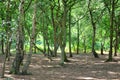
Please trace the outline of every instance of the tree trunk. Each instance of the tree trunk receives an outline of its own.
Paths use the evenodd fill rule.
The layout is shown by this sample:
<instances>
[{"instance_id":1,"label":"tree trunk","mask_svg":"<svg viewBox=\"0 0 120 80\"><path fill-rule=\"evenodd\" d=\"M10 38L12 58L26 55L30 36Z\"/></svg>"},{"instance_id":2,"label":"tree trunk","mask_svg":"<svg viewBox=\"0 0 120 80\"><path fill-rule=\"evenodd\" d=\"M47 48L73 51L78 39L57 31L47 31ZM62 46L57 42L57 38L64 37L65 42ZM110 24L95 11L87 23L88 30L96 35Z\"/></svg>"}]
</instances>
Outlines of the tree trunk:
<instances>
[{"instance_id":1,"label":"tree trunk","mask_svg":"<svg viewBox=\"0 0 120 80\"><path fill-rule=\"evenodd\" d=\"M5 45L4 38L4 33L2 33L1 36L1 45L2 49L1 47L2 54L6 54L4 52L4 43ZM2 26L4 23L4 19L3 14L0 15L2 20ZM1 11L2 11L2 10L1 9Z\"/></svg>"},{"instance_id":2,"label":"tree trunk","mask_svg":"<svg viewBox=\"0 0 120 80\"><path fill-rule=\"evenodd\" d=\"M61 30L60 35L60 40L58 41L60 41L61 55L61 64L64 65L64 61L67 62L68 62L68 60L65 52L66 42L66 31L67 33L66 29L67 31L66 26L67 12L67 5L66 7L67 4L65 0L62 0L63 7L63 11L62 22L60 28L60 32Z\"/></svg>"},{"instance_id":3,"label":"tree trunk","mask_svg":"<svg viewBox=\"0 0 120 80\"><path fill-rule=\"evenodd\" d=\"M6 63L6 59L7 57L5 53L3 60L2 70L1 74L1 78L2 78L6 77L4 76L5 72Z\"/></svg>"},{"instance_id":4,"label":"tree trunk","mask_svg":"<svg viewBox=\"0 0 120 80\"><path fill-rule=\"evenodd\" d=\"M118 44L117 46L117 40L114 47L114 56L117 56L117 48Z\"/></svg>"},{"instance_id":5,"label":"tree trunk","mask_svg":"<svg viewBox=\"0 0 120 80\"><path fill-rule=\"evenodd\" d=\"M71 10L70 8L69 15L69 53L70 55L68 56L72 57L73 55L72 56L71 45Z\"/></svg>"},{"instance_id":6,"label":"tree trunk","mask_svg":"<svg viewBox=\"0 0 120 80\"><path fill-rule=\"evenodd\" d=\"M99 58L99 57L95 50L95 43L96 31L96 22L95 22L93 17L93 13L90 7L91 1L92 0L89 0L88 7L91 20L91 22L93 30L92 43L92 52L95 58Z\"/></svg>"},{"instance_id":7,"label":"tree trunk","mask_svg":"<svg viewBox=\"0 0 120 80\"><path fill-rule=\"evenodd\" d=\"M95 41L96 29L95 24L93 24L93 32L92 45L92 52L95 58L99 58L99 57L95 50Z\"/></svg>"},{"instance_id":8,"label":"tree trunk","mask_svg":"<svg viewBox=\"0 0 120 80\"><path fill-rule=\"evenodd\" d=\"M29 53L27 57L27 60L23 67L22 72L22 74L28 74L29 64L30 66L31 60L31 59L33 51L35 41L35 37L36 25L36 19L37 5L37 0L34 0L34 5L33 18L32 29L32 33L30 37L30 48Z\"/></svg>"},{"instance_id":9,"label":"tree trunk","mask_svg":"<svg viewBox=\"0 0 120 80\"><path fill-rule=\"evenodd\" d=\"M111 6L110 19L110 49L108 59L107 61L113 61L112 53L113 53L112 47L113 45L113 25L114 21L113 23L114 18L114 14L115 2L116 1L112 0L111 3L112 3Z\"/></svg>"},{"instance_id":10,"label":"tree trunk","mask_svg":"<svg viewBox=\"0 0 120 80\"><path fill-rule=\"evenodd\" d=\"M1 77L4 78L4 75L6 63L6 59L7 57L9 61L10 57L10 54L9 56L10 52L10 39L9 41L10 37L10 23L11 19L10 8L10 0L8 0L6 10L6 27L5 28L7 37L6 40L6 45L4 59L3 58L4 63L3 61L2 72ZM1 39L2 47L2 52L4 55L4 46L3 33L2 35L2 41ZM9 14L8 15L8 13L9 13Z\"/></svg>"},{"instance_id":11,"label":"tree trunk","mask_svg":"<svg viewBox=\"0 0 120 80\"><path fill-rule=\"evenodd\" d=\"M43 35L43 39L44 49L44 53L43 53L45 57L46 55L46 42L44 37Z\"/></svg>"},{"instance_id":12,"label":"tree trunk","mask_svg":"<svg viewBox=\"0 0 120 80\"><path fill-rule=\"evenodd\" d=\"M101 41L101 55L104 55L103 51L104 47L104 45Z\"/></svg>"},{"instance_id":13,"label":"tree trunk","mask_svg":"<svg viewBox=\"0 0 120 80\"><path fill-rule=\"evenodd\" d=\"M57 40L57 33L56 35L57 31L57 29L55 25L54 27L54 56L57 56L57 54L58 45Z\"/></svg>"},{"instance_id":14,"label":"tree trunk","mask_svg":"<svg viewBox=\"0 0 120 80\"><path fill-rule=\"evenodd\" d=\"M36 55L36 47L34 45L34 52ZM35 45L36 43L36 36L35 38Z\"/></svg>"},{"instance_id":15,"label":"tree trunk","mask_svg":"<svg viewBox=\"0 0 120 80\"><path fill-rule=\"evenodd\" d=\"M52 23L54 31L54 56L57 56L58 42L57 44L57 29L56 24L54 18L54 14L53 10L54 12L54 8L55 7L51 6L51 13Z\"/></svg>"},{"instance_id":16,"label":"tree trunk","mask_svg":"<svg viewBox=\"0 0 120 80\"><path fill-rule=\"evenodd\" d=\"M1 37L2 35L1 40L1 44L2 48L1 49L3 55L4 53L4 38L2 37L4 37L2 33Z\"/></svg>"},{"instance_id":17,"label":"tree trunk","mask_svg":"<svg viewBox=\"0 0 120 80\"><path fill-rule=\"evenodd\" d=\"M64 53L65 55L64 47L60 46L61 52L61 60L60 64L63 65L64 65L65 56Z\"/></svg>"},{"instance_id":18,"label":"tree trunk","mask_svg":"<svg viewBox=\"0 0 120 80\"><path fill-rule=\"evenodd\" d=\"M115 24L116 28L115 28L115 43L114 43L114 56L117 56L118 45L119 45L119 42L118 39L119 39L119 34L118 34L118 31L119 31L119 25L117 24L117 22L116 22L116 25ZM114 14L115 17L115 14ZM116 21L117 21L117 20ZM119 21L119 20L118 20Z\"/></svg>"},{"instance_id":19,"label":"tree trunk","mask_svg":"<svg viewBox=\"0 0 120 80\"><path fill-rule=\"evenodd\" d=\"M79 26L80 28L79 24L80 25L78 21L77 25L78 23L77 28L77 54L79 54L79 37L80 35L79 36L80 32L79 28L80 30Z\"/></svg>"},{"instance_id":20,"label":"tree trunk","mask_svg":"<svg viewBox=\"0 0 120 80\"><path fill-rule=\"evenodd\" d=\"M86 53L86 39L84 35L83 41L84 39L83 43L84 41L83 45L84 43L84 53Z\"/></svg>"},{"instance_id":21,"label":"tree trunk","mask_svg":"<svg viewBox=\"0 0 120 80\"><path fill-rule=\"evenodd\" d=\"M8 60L9 62L10 58L11 52L10 52L12 40L11 37L12 33L11 35L8 30L7 35L6 44L5 53ZM10 27L9 25L8 27Z\"/></svg>"},{"instance_id":22,"label":"tree trunk","mask_svg":"<svg viewBox=\"0 0 120 80\"><path fill-rule=\"evenodd\" d=\"M9 61L10 59L10 50L11 42L11 38L12 32L10 26L11 28L11 24L10 21L11 23L11 18L10 5L10 0L8 0L8 2L6 8L6 29L5 27L6 34L6 38L5 51L6 55Z\"/></svg>"},{"instance_id":23,"label":"tree trunk","mask_svg":"<svg viewBox=\"0 0 120 80\"><path fill-rule=\"evenodd\" d=\"M12 64L12 66L10 72L11 73L15 74L19 74L20 72L20 66L23 60L24 54L24 31L23 33L24 29L23 27L24 25L24 0L20 0L19 10L18 23L17 31L16 40L16 55L14 60Z\"/></svg>"}]
</instances>

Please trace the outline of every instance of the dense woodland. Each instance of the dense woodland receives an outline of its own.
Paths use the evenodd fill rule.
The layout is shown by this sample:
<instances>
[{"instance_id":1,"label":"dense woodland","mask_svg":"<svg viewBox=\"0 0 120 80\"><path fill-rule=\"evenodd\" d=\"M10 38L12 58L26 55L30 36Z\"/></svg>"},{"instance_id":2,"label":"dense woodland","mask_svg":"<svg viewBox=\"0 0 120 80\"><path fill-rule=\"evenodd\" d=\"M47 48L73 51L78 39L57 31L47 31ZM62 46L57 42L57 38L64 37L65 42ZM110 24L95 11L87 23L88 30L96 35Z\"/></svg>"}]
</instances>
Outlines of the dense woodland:
<instances>
[{"instance_id":1,"label":"dense woodland","mask_svg":"<svg viewBox=\"0 0 120 80\"><path fill-rule=\"evenodd\" d=\"M120 0L0 0L0 52L0 56L4 56L2 64L2 68L1 77L4 77L4 74L6 66L6 62L10 61L12 55L14 58L11 64L9 64L11 67L9 71L10 74L19 74L24 75L29 74L28 71L29 67L31 63L32 55L35 54L39 55L43 55L51 61L52 61L54 57L59 57L60 59L59 64L64 67L64 63L71 61L67 58L72 57L74 57L75 54L79 55L80 53L84 54L88 53L93 55L95 59L96 58L100 58L100 55L106 55L107 53L107 57L106 62L112 61L116 61L113 57L119 55L120 49L119 50L120 36ZM23 62L24 59L27 61ZM28 56L26 57L24 58L24 56Z\"/></svg>"}]
</instances>

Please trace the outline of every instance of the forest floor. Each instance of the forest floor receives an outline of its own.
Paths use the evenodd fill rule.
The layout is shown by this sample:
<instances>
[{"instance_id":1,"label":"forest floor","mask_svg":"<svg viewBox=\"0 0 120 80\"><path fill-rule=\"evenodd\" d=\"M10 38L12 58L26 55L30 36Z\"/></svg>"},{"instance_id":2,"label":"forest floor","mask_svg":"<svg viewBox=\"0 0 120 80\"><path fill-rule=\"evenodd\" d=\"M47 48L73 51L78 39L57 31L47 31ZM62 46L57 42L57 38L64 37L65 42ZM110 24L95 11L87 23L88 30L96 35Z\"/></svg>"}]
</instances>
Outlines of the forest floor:
<instances>
[{"instance_id":1,"label":"forest floor","mask_svg":"<svg viewBox=\"0 0 120 80\"><path fill-rule=\"evenodd\" d=\"M9 73L8 69L9 71L10 65L13 59L13 57L11 57L11 61L7 62L5 74L6 78L2 79L0 77L0 80L120 80L120 55L114 58L119 61L117 62L105 62L106 59L107 61L107 56L109 55L100 55L100 58L98 59L94 58L91 54L85 54L73 55L73 57L71 58L67 58L71 61L67 63L66 62L64 66L61 66L59 65L60 59L59 57L55 58L51 58L54 60L52 61L48 61L50 60L42 55L36 54L35 53L32 57L32 62L30 66L29 71L33 74L31 75L12 75L7 73ZM1 73L2 59L3 57L0 57L0 71Z\"/></svg>"}]
</instances>

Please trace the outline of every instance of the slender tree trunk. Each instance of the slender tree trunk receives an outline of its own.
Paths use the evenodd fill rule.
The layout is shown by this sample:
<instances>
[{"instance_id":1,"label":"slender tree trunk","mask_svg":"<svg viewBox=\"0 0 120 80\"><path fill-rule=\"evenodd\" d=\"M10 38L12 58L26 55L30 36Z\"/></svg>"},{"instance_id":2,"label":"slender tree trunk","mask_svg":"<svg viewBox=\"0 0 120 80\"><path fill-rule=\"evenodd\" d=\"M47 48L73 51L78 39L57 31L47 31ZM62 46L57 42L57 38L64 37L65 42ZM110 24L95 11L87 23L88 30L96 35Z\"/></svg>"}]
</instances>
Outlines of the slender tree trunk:
<instances>
[{"instance_id":1,"label":"slender tree trunk","mask_svg":"<svg viewBox=\"0 0 120 80\"><path fill-rule=\"evenodd\" d=\"M10 37L10 23L11 19L10 8L10 0L8 0L6 8L6 24L5 28L6 32L6 38L7 36L6 41L6 47L5 45L6 49L5 47L5 53L3 61L4 61L3 63L2 70L2 74L1 76L3 79L5 70L6 62L7 57L9 61L10 59L10 39L9 41ZM2 37L2 42L1 40L2 46L2 51L4 55L4 47L3 34ZM8 15L8 13L9 13L9 14Z\"/></svg>"},{"instance_id":2,"label":"slender tree trunk","mask_svg":"<svg viewBox=\"0 0 120 80\"><path fill-rule=\"evenodd\" d=\"M112 2L111 6L110 19L110 49L108 59L107 61L113 61L112 53L113 53L112 47L113 45L113 23L114 13L115 1L113 0L111 0L111 4Z\"/></svg>"},{"instance_id":3,"label":"slender tree trunk","mask_svg":"<svg viewBox=\"0 0 120 80\"><path fill-rule=\"evenodd\" d=\"M10 52L12 40L11 37L11 35L8 30L7 35L6 44L5 53L8 60L9 62L10 58L11 52ZM8 27L10 27L9 25Z\"/></svg>"},{"instance_id":4,"label":"slender tree trunk","mask_svg":"<svg viewBox=\"0 0 120 80\"><path fill-rule=\"evenodd\" d=\"M95 50L95 43L96 31L96 23L93 18L93 13L90 7L91 1L92 0L89 0L88 7L91 20L91 22L93 30L92 43L92 52L95 58L99 58L99 57Z\"/></svg>"},{"instance_id":5,"label":"slender tree trunk","mask_svg":"<svg viewBox=\"0 0 120 80\"><path fill-rule=\"evenodd\" d=\"M92 45L92 52L95 58L99 58L99 57L95 50L95 43L96 31L96 27L94 23L93 25L93 32Z\"/></svg>"},{"instance_id":6,"label":"slender tree trunk","mask_svg":"<svg viewBox=\"0 0 120 80\"><path fill-rule=\"evenodd\" d=\"M101 41L101 55L104 55L103 51L104 47L104 45Z\"/></svg>"},{"instance_id":7,"label":"slender tree trunk","mask_svg":"<svg viewBox=\"0 0 120 80\"><path fill-rule=\"evenodd\" d=\"M73 55L72 56L71 45L71 10L70 8L69 15L69 53L70 55L68 56L72 57Z\"/></svg>"},{"instance_id":8,"label":"slender tree trunk","mask_svg":"<svg viewBox=\"0 0 120 80\"><path fill-rule=\"evenodd\" d=\"M47 53L47 44L46 39L46 35L47 31L46 33L45 23L44 16L41 18L43 18L42 21L43 30L42 33L43 37L44 49L44 56L47 56L46 51Z\"/></svg>"},{"instance_id":9,"label":"slender tree trunk","mask_svg":"<svg viewBox=\"0 0 120 80\"><path fill-rule=\"evenodd\" d=\"M43 39L44 49L44 56L46 56L46 42L44 37L43 35Z\"/></svg>"},{"instance_id":10,"label":"slender tree trunk","mask_svg":"<svg viewBox=\"0 0 120 80\"><path fill-rule=\"evenodd\" d=\"M24 23L24 0L20 0L19 10L18 23L17 31L16 40L16 55L14 60L12 64L12 66L10 70L10 73L17 74L21 73L20 72L20 66L23 60L24 54L24 27L23 29Z\"/></svg>"},{"instance_id":11,"label":"slender tree trunk","mask_svg":"<svg viewBox=\"0 0 120 80\"><path fill-rule=\"evenodd\" d=\"M66 26L67 12L67 5L66 7L67 4L65 0L62 0L63 6L63 10L64 10L62 18L62 23L60 29L61 29L60 36L60 41L61 55L61 65L64 65L64 62L68 62L68 60L65 52L66 42L66 29L67 31Z\"/></svg>"},{"instance_id":12,"label":"slender tree trunk","mask_svg":"<svg viewBox=\"0 0 120 80\"><path fill-rule=\"evenodd\" d=\"M53 56L53 54L50 48L48 40L46 40L46 42L48 49L48 60L49 58L51 62L52 60L51 56Z\"/></svg>"},{"instance_id":13,"label":"slender tree trunk","mask_svg":"<svg viewBox=\"0 0 120 80\"><path fill-rule=\"evenodd\" d=\"M54 56L58 56L57 55L58 44L57 41L57 36L56 32L57 34L57 29L55 25L54 30Z\"/></svg>"},{"instance_id":14,"label":"slender tree trunk","mask_svg":"<svg viewBox=\"0 0 120 80\"><path fill-rule=\"evenodd\" d=\"M83 45L84 43L84 53L86 53L86 39L84 35L83 41L84 39L83 43L84 41Z\"/></svg>"},{"instance_id":15,"label":"slender tree trunk","mask_svg":"<svg viewBox=\"0 0 120 80\"><path fill-rule=\"evenodd\" d=\"M54 8L55 7L51 6L51 13L52 23L54 31L54 56L57 56L58 42L57 44L57 29L56 24L54 19L54 15L53 10L54 12Z\"/></svg>"},{"instance_id":16,"label":"slender tree trunk","mask_svg":"<svg viewBox=\"0 0 120 80\"><path fill-rule=\"evenodd\" d=\"M36 47L34 45L34 52L36 55ZM36 43L36 36L35 38L35 45Z\"/></svg>"},{"instance_id":17,"label":"slender tree trunk","mask_svg":"<svg viewBox=\"0 0 120 80\"><path fill-rule=\"evenodd\" d=\"M6 43L5 48L6 46L5 51L6 55L8 59L9 61L10 59L10 53L11 39L11 34L12 36L11 32L12 34L11 30L10 25L11 27L11 18L10 5L10 0L8 0L6 8L6 26L5 31L6 29L6 36L7 34L6 39Z\"/></svg>"},{"instance_id":18,"label":"slender tree trunk","mask_svg":"<svg viewBox=\"0 0 120 80\"><path fill-rule=\"evenodd\" d=\"M35 41L35 37L36 25L36 19L37 5L37 0L34 0L34 5L33 18L32 29L32 33L30 37L30 48L29 53L27 57L27 60L23 67L22 72L22 74L28 74L29 64L30 66L31 60L31 59L33 51Z\"/></svg>"},{"instance_id":19,"label":"slender tree trunk","mask_svg":"<svg viewBox=\"0 0 120 80\"><path fill-rule=\"evenodd\" d=\"M65 54L64 56L65 52L64 49L61 45L60 47L61 51L61 60L60 64L63 65L64 65L64 64Z\"/></svg>"},{"instance_id":20,"label":"slender tree trunk","mask_svg":"<svg viewBox=\"0 0 120 80\"><path fill-rule=\"evenodd\" d=\"M119 40L119 34L118 33L119 27L116 21L116 25L114 26L116 26L115 33L115 38L114 51L114 56L117 56L118 45L119 43L118 38ZM115 14L114 15L115 17Z\"/></svg>"},{"instance_id":21,"label":"slender tree trunk","mask_svg":"<svg viewBox=\"0 0 120 80\"><path fill-rule=\"evenodd\" d=\"M79 54L79 35L80 37L79 33L80 35L80 31L79 28L80 30L80 25L78 21L77 25L78 23L77 28L77 54Z\"/></svg>"},{"instance_id":22,"label":"slender tree trunk","mask_svg":"<svg viewBox=\"0 0 120 80\"><path fill-rule=\"evenodd\" d=\"M47 51L48 53L47 57L49 58L50 60L53 60L51 59L51 56L54 56L54 54L53 54L52 50L50 49L49 38L48 38L48 28L47 28L48 26L47 20L45 20L43 15L43 20L42 20L43 22L42 23L43 23L43 31L42 32L43 33L43 36L45 41L46 42L47 50L49 50ZM44 25L47 24L47 25ZM46 23L45 23L46 22Z\"/></svg>"},{"instance_id":23,"label":"slender tree trunk","mask_svg":"<svg viewBox=\"0 0 120 80\"><path fill-rule=\"evenodd\" d=\"M1 50L3 55L5 54L4 49L4 43L5 45L4 38L4 34L1 34L1 48L2 46ZM4 20L3 14L0 15L2 20L2 25L5 23L3 22ZM2 9L1 10L2 12Z\"/></svg>"},{"instance_id":24,"label":"slender tree trunk","mask_svg":"<svg viewBox=\"0 0 120 80\"><path fill-rule=\"evenodd\" d=\"M1 77L2 78L6 77L4 76L5 72L6 62L6 57L7 59L6 53L4 56L2 68Z\"/></svg>"},{"instance_id":25,"label":"slender tree trunk","mask_svg":"<svg viewBox=\"0 0 120 80\"><path fill-rule=\"evenodd\" d=\"M2 48L1 49L3 55L4 53L4 37L2 33L1 37L2 35L1 40L1 44Z\"/></svg>"}]
</instances>

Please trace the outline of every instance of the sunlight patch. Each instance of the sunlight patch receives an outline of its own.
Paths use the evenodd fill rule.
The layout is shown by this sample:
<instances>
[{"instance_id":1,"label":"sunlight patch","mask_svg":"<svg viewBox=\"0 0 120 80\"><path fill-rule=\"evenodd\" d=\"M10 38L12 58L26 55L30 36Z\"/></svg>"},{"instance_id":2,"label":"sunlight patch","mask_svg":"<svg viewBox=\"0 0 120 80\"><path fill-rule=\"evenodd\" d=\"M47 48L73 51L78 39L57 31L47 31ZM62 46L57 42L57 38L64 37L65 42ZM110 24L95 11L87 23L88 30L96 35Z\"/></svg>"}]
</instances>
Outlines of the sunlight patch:
<instances>
[{"instance_id":1,"label":"sunlight patch","mask_svg":"<svg viewBox=\"0 0 120 80\"><path fill-rule=\"evenodd\" d=\"M91 80L96 79L92 77L78 77L75 79L80 79Z\"/></svg>"},{"instance_id":2,"label":"sunlight patch","mask_svg":"<svg viewBox=\"0 0 120 80\"><path fill-rule=\"evenodd\" d=\"M108 73L112 75L116 75L117 73L116 72L108 71Z\"/></svg>"}]
</instances>

